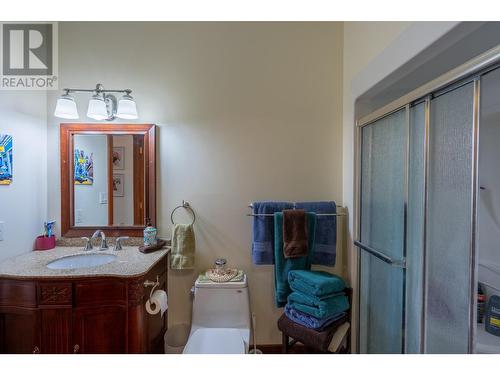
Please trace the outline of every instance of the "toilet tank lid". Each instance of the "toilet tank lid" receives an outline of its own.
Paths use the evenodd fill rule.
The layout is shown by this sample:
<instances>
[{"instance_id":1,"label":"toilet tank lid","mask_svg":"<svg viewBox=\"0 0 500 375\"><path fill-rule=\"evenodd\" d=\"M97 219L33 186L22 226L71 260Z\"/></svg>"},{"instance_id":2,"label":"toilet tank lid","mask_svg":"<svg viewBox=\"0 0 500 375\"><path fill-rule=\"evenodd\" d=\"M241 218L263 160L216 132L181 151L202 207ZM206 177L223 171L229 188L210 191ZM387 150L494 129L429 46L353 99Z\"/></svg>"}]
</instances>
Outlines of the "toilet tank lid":
<instances>
[{"instance_id":1,"label":"toilet tank lid","mask_svg":"<svg viewBox=\"0 0 500 375\"><path fill-rule=\"evenodd\" d=\"M238 282L230 282L232 281L226 282L200 281L200 277L198 277L195 283L195 287L198 288L208 288L231 289L238 289L245 288L248 286L247 281L247 277L245 273L242 281Z\"/></svg>"}]
</instances>

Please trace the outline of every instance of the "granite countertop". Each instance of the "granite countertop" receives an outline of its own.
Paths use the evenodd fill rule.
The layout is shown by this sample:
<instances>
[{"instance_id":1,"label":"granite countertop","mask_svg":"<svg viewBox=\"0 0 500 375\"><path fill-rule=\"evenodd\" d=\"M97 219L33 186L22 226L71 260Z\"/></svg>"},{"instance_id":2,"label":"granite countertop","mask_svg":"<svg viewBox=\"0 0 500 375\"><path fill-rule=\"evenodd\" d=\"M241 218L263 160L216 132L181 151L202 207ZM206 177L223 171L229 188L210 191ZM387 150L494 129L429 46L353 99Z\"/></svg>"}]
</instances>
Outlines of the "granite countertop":
<instances>
[{"instance_id":1,"label":"granite countertop","mask_svg":"<svg viewBox=\"0 0 500 375\"><path fill-rule=\"evenodd\" d=\"M167 248L147 254L140 253L137 247L124 246L122 251L107 250L103 251L96 250L85 251L80 247L61 247L59 246L51 250L41 251L34 251L13 257L0 262L0 277L25 278L77 278L102 276L135 277L145 274L164 256L171 250ZM117 256L117 259L110 263L102 265L84 268L72 269L50 269L46 267L48 263L56 259L73 255L81 255L94 254L112 254Z\"/></svg>"}]
</instances>

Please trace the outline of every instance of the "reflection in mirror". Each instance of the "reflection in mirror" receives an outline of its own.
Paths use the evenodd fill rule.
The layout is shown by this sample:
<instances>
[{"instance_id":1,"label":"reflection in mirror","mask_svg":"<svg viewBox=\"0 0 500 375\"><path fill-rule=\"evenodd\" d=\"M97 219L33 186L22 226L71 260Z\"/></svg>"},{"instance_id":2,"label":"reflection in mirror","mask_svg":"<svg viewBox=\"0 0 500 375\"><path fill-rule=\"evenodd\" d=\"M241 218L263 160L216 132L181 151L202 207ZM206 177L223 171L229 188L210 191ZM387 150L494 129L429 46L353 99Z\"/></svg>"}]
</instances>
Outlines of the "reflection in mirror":
<instances>
[{"instance_id":1,"label":"reflection in mirror","mask_svg":"<svg viewBox=\"0 0 500 375\"><path fill-rule=\"evenodd\" d=\"M76 227L101 226L144 226L145 176L144 136L140 134L75 134L73 138L74 162L73 166L74 174L74 222Z\"/></svg>"},{"instance_id":2,"label":"reflection in mirror","mask_svg":"<svg viewBox=\"0 0 500 375\"><path fill-rule=\"evenodd\" d=\"M106 135L81 135L79 134L74 136L74 200L75 226L101 226L108 225L108 207L107 203L108 186L107 182L108 178L108 171L107 152L108 148Z\"/></svg>"}]
</instances>

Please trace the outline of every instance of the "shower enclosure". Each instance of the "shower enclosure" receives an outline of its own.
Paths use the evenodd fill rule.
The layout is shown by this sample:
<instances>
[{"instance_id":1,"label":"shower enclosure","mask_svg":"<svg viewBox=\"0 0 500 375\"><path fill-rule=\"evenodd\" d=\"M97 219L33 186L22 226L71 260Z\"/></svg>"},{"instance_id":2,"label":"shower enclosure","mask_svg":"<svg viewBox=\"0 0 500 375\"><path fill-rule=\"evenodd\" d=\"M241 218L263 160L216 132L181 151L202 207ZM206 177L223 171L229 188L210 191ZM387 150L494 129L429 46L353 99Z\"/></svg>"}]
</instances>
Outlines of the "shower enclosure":
<instances>
[{"instance_id":1,"label":"shower enclosure","mask_svg":"<svg viewBox=\"0 0 500 375\"><path fill-rule=\"evenodd\" d=\"M356 246L359 250L359 352L364 353L474 353L476 338L477 248L478 159L481 86L496 78L500 93L499 46L368 116L358 120L356 143Z\"/></svg>"}]
</instances>

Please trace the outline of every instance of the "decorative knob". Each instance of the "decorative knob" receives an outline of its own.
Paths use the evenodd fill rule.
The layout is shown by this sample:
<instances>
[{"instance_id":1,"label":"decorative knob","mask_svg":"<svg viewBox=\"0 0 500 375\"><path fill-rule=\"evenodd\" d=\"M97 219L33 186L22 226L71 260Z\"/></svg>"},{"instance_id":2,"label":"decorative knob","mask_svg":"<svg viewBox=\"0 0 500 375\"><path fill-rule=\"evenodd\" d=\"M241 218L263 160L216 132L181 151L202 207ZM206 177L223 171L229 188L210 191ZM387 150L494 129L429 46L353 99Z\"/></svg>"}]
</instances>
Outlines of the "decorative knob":
<instances>
[{"instance_id":1,"label":"decorative knob","mask_svg":"<svg viewBox=\"0 0 500 375\"><path fill-rule=\"evenodd\" d=\"M224 274L225 273L225 269L227 262L227 260L223 258L220 258L216 259L214 264L215 266L215 271L220 275Z\"/></svg>"},{"instance_id":2,"label":"decorative knob","mask_svg":"<svg viewBox=\"0 0 500 375\"><path fill-rule=\"evenodd\" d=\"M78 353L80 348L78 344L75 344L74 347L73 353L76 354Z\"/></svg>"},{"instance_id":3,"label":"decorative knob","mask_svg":"<svg viewBox=\"0 0 500 375\"><path fill-rule=\"evenodd\" d=\"M39 354L40 352L40 350L38 346L35 346L33 350L33 354Z\"/></svg>"}]
</instances>

